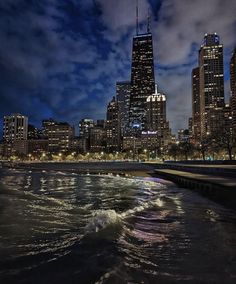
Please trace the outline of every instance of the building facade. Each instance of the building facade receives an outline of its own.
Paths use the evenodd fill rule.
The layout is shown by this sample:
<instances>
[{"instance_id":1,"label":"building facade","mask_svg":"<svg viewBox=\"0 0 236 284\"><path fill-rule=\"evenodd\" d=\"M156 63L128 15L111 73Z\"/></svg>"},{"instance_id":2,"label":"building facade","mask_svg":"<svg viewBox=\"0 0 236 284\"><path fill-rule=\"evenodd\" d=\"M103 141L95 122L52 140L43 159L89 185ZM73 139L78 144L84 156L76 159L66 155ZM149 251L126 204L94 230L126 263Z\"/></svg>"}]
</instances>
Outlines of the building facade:
<instances>
[{"instance_id":1,"label":"building facade","mask_svg":"<svg viewBox=\"0 0 236 284\"><path fill-rule=\"evenodd\" d=\"M121 138L121 134L120 131L121 127L120 126L119 109L119 105L114 96L112 100L108 105L107 108L107 112L106 131L106 147L108 152L120 151Z\"/></svg>"},{"instance_id":2,"label":"building facade","mask_svg":"<svg viewBox=\"0 0 236 284\"><path fill-rule=\"evenodd\" d=\"M200 143L201 137L201 127L200 108L200 84L199 71L199 67L197 67L192 70L192 135L194 143Z\"/></svg>"},{"instance_id":3,"label":"building facade","mask_svg":"<svg viewBox=\"0 0 236 284\"><path fill-rule=\"evenodd\" d=\"M132 152L133 155L142 149L142 144L141 137L129 136L124 136L123 138L122 145L122 149L124 152L128 152L128 151Z\"/></svg>"},{"instance_id":4,"label":"building facade","mask_svg":"<svg viewBox=\"0 0 236 284\"><path fill-rule=\"evenodd\" d=\"M27 141L27 154L32 155L32 157L42 156L40 155L47 153L48 153L49 149L48 144L49 146L49 142L48 139L31 139Z\"/></svg>"},{"instance_id":5,"label":"building facade","mask_svg":"<svg viewBox=\"0 0 236 284\"><path fill-rule=\"evenodd\" d=\"M96 125L96 126L90 129L90 151L93 152L102 152L106 150L106 129L103 127Z\"/></svg>"},{"instance_id":6,"label":"building facade","mask_svg":"<svg viewBox=\"0 0 236 284\"><path fill-rule=\"evenodd\" d=\"M199 69L200 91L200 109L201 131L201 138L205 137L208 135L213 136L217 134L220 130L217 124L213 124L211 121L214 110L217 109L217 115L224 107L224 81L223 58L223 46L220 42L219 37L216 33L214 34L206 34L204 38L204 42L199 51Z\"/></svg>"},{"instance_id":7,"label":"building facade","mask_svg":"<svg viewBox=\"0 0 236 284\"><path fill-rule=\"evenodd\" d=\"M125 81L121 82L117 82L116 85L116 99L118 103L119 107L119 115L121 131L121 135L122 137L124 136L126 131L129 127L129 119L130 99L130 90L131 86L129 81Z\"/></svg>"},{"instance_id":8,"label":"building facade","mask_svg":"<svg viewBox=\"0 0 236 284\"><path fill-rule=\"evenodd\" d=\"M89 139L89 133L90 129L94 127L95 123L93 119L84 118L86 119L82 119L79 123L79 133L80 137L84 138Z\"/></svg>"},{"instance_id":9,"label":"building facade","mask_svg":"<svg viewBox=\"0 0 236 284\"><path fill-rule=\"evenodd\" d=\"M153 46L152 35L149 31L145 34L136 35L133 39L132 59L131 78L130 108L129 117L130 115L129 121L131 128L135 127L141 129L139 130L145 129L146 124L146 120L147 98L155 92L155 82L154 69Z\"/></svg>"},{"instance_id":10,"label":"building facade","mask_svg":"<svg viewBox=\"0 0 236 284\"><path fill-rule=\"evenodd\" d=\"M30 140L34 140L32 139L38 140L36 139L41 139L43 138L43 134L41 129L36 128L34 125L28 124L28 133L27 138Z\"/></svg>"},{"instance_id":11,"label":"building facade","mask_svg":"<svg viewBox=\"0 0 236 284\"><path fill-rule=\"evenodd\" d=\"M95 125L95 123L93 119L85 118L86 119L82 119L79 123L79 136L84 146L84 150L82 151L86 152L89 151L90 147L90 129L92 129Z\"/></svg>"},{"instance_id":12,"label":"building facade","mask_svg":"<svg viewBox=\"0 0 236 284\"><path fill-rule=\"evenodd\" d=\"M190 140L190 138L189 129L179 129L178 132L178 143L182 143L189 142Z\"/></svg>"},{"instance_id":13,"label":"building facade","mask_svg":"<svg viewBox=\"0 0 236 284\"><path fill-rule=\"evenodd\" d=\"M28 117L24 116L20 114L13 114L9 116L4 116L3 129L3 140L6 142L13 142L19 140L27 140L28 128Z\"/></svg>"},{"instance_id":14,"label":"building facade","mask_svg":"<svg viewBox=\"0 0 236 284\"><path fill-rule=\"evenodd\" d=\"M236 48L235 48L230 61L230 86L231 92L230 105L232 113L232 120L233 136L236 141Z\"/></svg>"},{"instance_id":15,"label":"building facade","mask_svg":"<svg viewBox=\"0 0 236 284\"><path fill-rule=\"evenodd\" d=\"M26 154L27 152L27 146L28 124L28 117L24 116L20 114L13 114L9 116L4 116L3 127L3 133L4 151L4 156L8 157L15 154L19 153L20 154Z\"/></svg>"},{"instance_id":16,"label":"building facade","mask_svg":"<svg viewBox=\"0 0 236 284\"><path fill-rule=\"evenodd\" d=\"M167 120L166 113L166 97L164 93L158 92L157 87L156 85L156 88L155 93L147 98L147 102L146 123L146 130L150 132L156 132L156 135L158 139L158 145L159 147L168 144L170 134L169 123Z\"/></svg>"},{"instance_id":17,"label":"building facade","mask_svg":"<svg viewBox=\"0 0 236 284\"><path fill-rule=\"evenodd\" d=\"M42 121L42 129L43 137L47 139L48 139L49 132L51 128L51 127L55 126L55 125L57 122L51 118L47 119L46 119Z\"/></svg>"},{"instance_id":18,"label":"building facade","mask_svg":"<svg viewBox=\"0 0 236 284\"><path fill-rule=\"evenodd\" d=\"M49 120L44 120L43 123L43 132L48 140L48 148L49 152L55 152L53 153L64 152L69 151L71 148L74 135L74 127L65 122L58 122L51 119Z\"/></svg>"}]
</instances>

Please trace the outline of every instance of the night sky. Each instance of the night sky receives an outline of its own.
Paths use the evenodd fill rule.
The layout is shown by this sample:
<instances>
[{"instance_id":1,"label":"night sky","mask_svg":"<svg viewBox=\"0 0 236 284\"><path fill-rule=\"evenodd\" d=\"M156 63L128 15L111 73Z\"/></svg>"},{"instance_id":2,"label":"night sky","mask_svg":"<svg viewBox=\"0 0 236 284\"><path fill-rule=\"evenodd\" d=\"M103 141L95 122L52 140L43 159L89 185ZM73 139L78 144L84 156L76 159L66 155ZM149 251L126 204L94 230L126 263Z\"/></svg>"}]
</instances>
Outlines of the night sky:
<instances>
[{"instance_id":1,"label":"night sky","mask_svg":"<svg viewBox=\"0 0 236 284\"><path fill-rule=\"evenodd\" d=\"M12 0L0 0L0 108L1 126L3 116L13 113L18 112L28 116L31 123L40 126L42 119L52 117L60 121L67 121L77 126L81 118L91 118L98 119L105 118L106 106L108 102L115 94L115 82L121 80L130 80L132 38L135 33L135 0ZM155 61L155 74L159 89L167 94L167 113L170 125L174 132L179 128L187 127L187 120L191 113L191 69L197 65L198 51L205 33L217 32L224 46L225 80L225 95L227 103L229 95L229 61L233 48L236 44L236 0L200 0L196 1L186 0L139 0L140 27L141 31L146 32L146 22L148 7L152 18L151 29L153 34Z\"/></svg>"}]
</instances>

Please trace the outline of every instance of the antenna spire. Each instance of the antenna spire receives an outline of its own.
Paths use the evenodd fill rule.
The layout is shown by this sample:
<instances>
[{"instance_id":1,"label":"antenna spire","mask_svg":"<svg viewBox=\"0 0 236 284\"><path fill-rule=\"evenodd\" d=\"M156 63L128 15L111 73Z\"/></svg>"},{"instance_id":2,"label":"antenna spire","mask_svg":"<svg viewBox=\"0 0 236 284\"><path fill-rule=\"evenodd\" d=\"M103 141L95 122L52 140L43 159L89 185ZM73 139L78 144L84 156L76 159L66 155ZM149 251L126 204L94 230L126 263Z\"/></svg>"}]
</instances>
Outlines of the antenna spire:
<instances>
[{"instance_id":1,"label":"antenna spire","mask_svg":"<svg viewBox=\"0 0 236 284\"><path fill-rule=\"evenodd\" d=\"M150 33L150 9L148 9L147 22L147 33Z\"/></svg>"},{"instance_id":2,"label":"antenna spire","mask_svg":"<svg viewBox=\"0 0 236 284\"><path fill-rule=\"evenodd\" d=\"M138 9L138 0L136 0L136 35L140 34L139 33L139 21L138 16L139 18Z\"/></svg>"},{"instance_id":3,"label":"antenna spire","mask_svg":"<svg viewBox=\"0 0 236 284\"><path fill-rule=\"evenodd\" d=\"M155 94L158 94L158 86L159 85L155 84Z\"/></svg>"}]
</instances>

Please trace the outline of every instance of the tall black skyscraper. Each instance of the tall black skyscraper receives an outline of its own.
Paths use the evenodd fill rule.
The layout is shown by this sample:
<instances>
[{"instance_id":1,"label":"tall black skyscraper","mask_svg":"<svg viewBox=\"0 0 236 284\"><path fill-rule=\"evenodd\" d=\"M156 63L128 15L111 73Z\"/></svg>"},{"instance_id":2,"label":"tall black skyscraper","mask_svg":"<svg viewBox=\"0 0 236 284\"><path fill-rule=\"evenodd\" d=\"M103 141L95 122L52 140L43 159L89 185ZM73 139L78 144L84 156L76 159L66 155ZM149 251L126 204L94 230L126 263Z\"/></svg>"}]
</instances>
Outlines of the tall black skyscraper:
<instances>
[{"instance_id":1,"label":"tall black skyscraper","mask_svg":"<svg viewBox=\"0 0 236 284\"><path fill-rule=\"evenodd\" d=\"M155 92L155 81L154 70L153 47L152 34L150 33L149 24L149 20L148 23L147 32L143 34L138 34L138 21L137 24L137 35L133 39L132 59L131 80L130 110L130 127L136 127L143 130L146 126L146 116L147 102L147 98Z\"/></svg>"}]
</instances>

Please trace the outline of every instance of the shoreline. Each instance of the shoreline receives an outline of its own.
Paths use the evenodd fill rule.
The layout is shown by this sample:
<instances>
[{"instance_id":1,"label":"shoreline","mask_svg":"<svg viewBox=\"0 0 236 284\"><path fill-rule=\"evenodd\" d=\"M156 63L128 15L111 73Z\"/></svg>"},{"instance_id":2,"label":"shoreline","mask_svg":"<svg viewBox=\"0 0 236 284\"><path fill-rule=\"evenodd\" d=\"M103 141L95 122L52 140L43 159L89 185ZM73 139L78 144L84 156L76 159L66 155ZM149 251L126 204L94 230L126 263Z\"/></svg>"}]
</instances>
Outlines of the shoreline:
<instances>
[{"instance_id":1,"label":"shoreline","mask_svg":"<svg viewBox=\"0 0 236 284\"><path fill-rule=\"evenodd\" d=\"M233 176L220 175L218 176L209 171L209 168L199 168L204 171L202 173L191 171L191 164L190 167L183 166L173 169L173 166L168 169L168 165L157 164L134 162L72 162L68 163L62 162L44 162L42 163L20 163L14 168L19 170L40 171L56 171L60 172L61 171L69 173L97 175L111 175L115 176L117 175L125 177L147 177L159 178L175 184L180 188L185 188L196 192L212 200L235 209L236 209L236 180Z\"/></svg>"}]
</instances>

